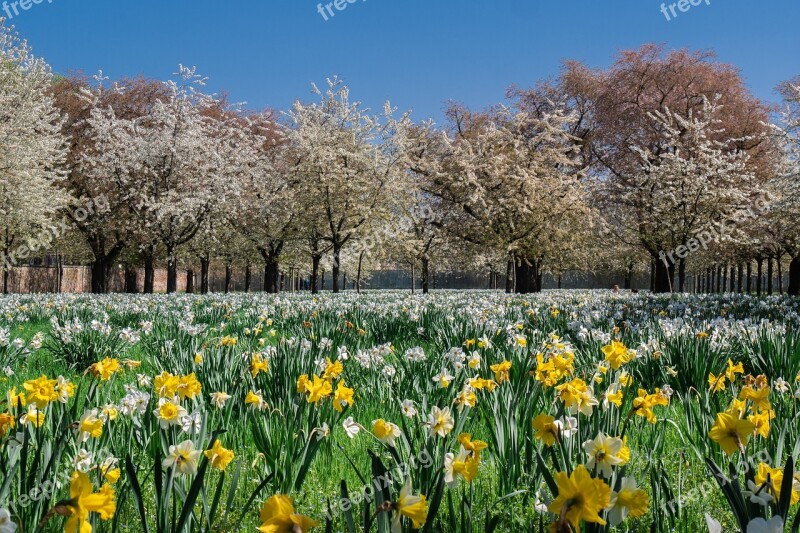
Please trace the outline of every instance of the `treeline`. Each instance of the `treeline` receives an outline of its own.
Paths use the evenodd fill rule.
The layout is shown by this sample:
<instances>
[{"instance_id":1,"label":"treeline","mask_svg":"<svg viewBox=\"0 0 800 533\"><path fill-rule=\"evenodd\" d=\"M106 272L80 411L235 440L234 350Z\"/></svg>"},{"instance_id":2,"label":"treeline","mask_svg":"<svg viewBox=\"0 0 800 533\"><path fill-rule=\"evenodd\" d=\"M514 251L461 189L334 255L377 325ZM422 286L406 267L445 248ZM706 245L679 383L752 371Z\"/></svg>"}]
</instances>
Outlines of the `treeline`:
<instances>
[{"instance_id":1,"label":"treeline","mask_svg":"<svg viewBox=\"0 0 800 533\"><path fill-rule=\"evenodd\" d=\"M46 257L92 266L92 292L107 292L112 269L125 265L128 291L152 292L155 268L166 266L168 292L176 291L179 269L199 274L198 291L208 291L211 265L244 270L263 269L263 290L276 293L287 274L316 292L326 272L337 292L348 277L357 289L376 269L405 268L420 278L425 292L435 271L482 271L512 292L541 291L544 273L558 278L568 271L615 272L623 279L650 272L655 292L699 290L711 272L741 279L748 265L788 267L791 294L800 292L800 218L797 187L800 78L778 87L786 105L776 110L751 95L735 67L719 63L711 54L666 50L652 44L622 54L604 71L568 61L558 76L529 88L510 88L505 102L477 111L458 104L447 105L445 125L416 120L387 104L375 114L350 97L349 89L338 78L328 79L313 102L296 102L291 109L251 111L204 90L205 79L186 66L172 80L59 77L7 28L0 28L0 223L5 291L10 268ZM138 287L136 268L144 268L144 286ZM86 209L101 200L103 209Z\"/></svg>"}]
</instances>

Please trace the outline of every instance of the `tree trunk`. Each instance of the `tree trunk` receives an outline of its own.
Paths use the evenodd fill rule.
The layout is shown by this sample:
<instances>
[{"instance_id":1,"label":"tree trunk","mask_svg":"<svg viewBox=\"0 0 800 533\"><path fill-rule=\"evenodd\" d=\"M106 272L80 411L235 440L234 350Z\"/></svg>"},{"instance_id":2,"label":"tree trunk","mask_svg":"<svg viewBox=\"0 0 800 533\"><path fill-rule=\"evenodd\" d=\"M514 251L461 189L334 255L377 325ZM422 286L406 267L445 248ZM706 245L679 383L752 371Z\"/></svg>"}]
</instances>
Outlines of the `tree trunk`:
<instances>
[{"instance_id":1,"label":"tree trunk","mask_svg":"<svg viewBox=\"0 0 800 533\"><path fill-rule=\"evenodd\" d=\"M679 280L679 293L685 293L686 273L686 258L679 258L678 268L679 272L678 274Z\"/></svg>"},{"instance_id":2,"label":"tree trunk","mask_svg":"<svg viewBox=\"0 0 800 533\"><path fill-rule=\"evenodd\" d=\"M362 272L363 260L365 252L362 250L359 256L357 271L357 276L355 289L359 295L361 292L361 288Z\"/></svg>"},{"instance_id":3,"label":"tree trunk","mask_svg":"<svg viewBox=\"0 0 800 533\"><path fill-rule=\"evenodd\" d=\"M654 294L656 291L656 263L657 259L653 261L651 258L650 273L650 291Z\"/></svg>"},{"instance_id":4,"label":"tree trunk","mask_svg":"<svg viewBox=\"0 0 800 533\"><path fill-rule=\"evenodd\" d=\"M167 248L167 288L166 290L169 295L177 292L177 275L178 277L177 259L174 249Z\"/></svg>"},{"instance_id":5,"label":"tree trunk","mask_svg":"<svg viewBox=\"0 0 800 533\"><path fill-rule=\"evenodd\" d=\"M125 268L125 292L129 294L134 294L138 293L138 273L136 267L132 265L128 264Z\"/></svg>"},{"instance_id":6,"label":"tree trunk","mask_svg":"<svg viewBox=\"0 0 800 533\"><path fill-rule=\"evenodd\" d=\"M333 293L338 293L340 290L339 284L340 282L340 269L341 249L341 245L337 244L334 244L333 249L332 281L333 285L332 288Z\"/></svg>"},{"instance_id":7,"label":"tree trunk","mask_svg":"<svg viewBox=\"0 0 800 533\"><path fill-rule=\"evenodd\" d=\"M144 254L144 279L143 292L146 294L154 294L155 265L155 250L152 245Z\"/></svg>"},{"instance_id":8,"label":"tree trunk","mask_svg":"<svg viewBox=\"0 0 800 533\"><path fill-rule=\"evenodd\" d=\"M534 284L532 279L533 275L531 271L532 267L523 259L517 259L514 270L515 274L515 293L520 294L528 294L532 293Z\"/></svg>"},{"instance_id":9,"label":"tree trunk","mask_svg":"<svg viewBox=\"0 0 800 533\"><path fill-rule=\"evenodd\" d=\"M194 281L195 275L193 269L188 269L186 273L186 294L193 294L195 291L195 285Z\"/></svg>"},{"instance_id":10,"label":"tree trunk","mask_svg":"<svg viewBox=\"0 0 800 533\"><path fill-rule=\"evenodd\" d=\"M800 296L800 253L792 258L789 271L789 277L788 294L791 296Z\"/></svg>"},{"instance_id":11,"label":"tree trunk","mask_svg":"<svg viewBox=\"0 0 800 533\"><path fill-rule=\"evenodd\" d=\"M209 286L210 264L210 258L207 256L205 256L200 259L201 266L200 283L200 290L201 294L208 294L210 289ZM228 264L225 269L229 268Z\"/></svg>"},{"instance_id":12,"label":"tree trunk","mask_svg":"<svg viewBox=\"0 0 800 533\"><path fill-rule=\"evenodd\" d=\"M654 279L653 283L654 287L653 292L658 294L672 293L672 277L674 273L674 264L668 267L667 264L655 257L653 258L654 266Z\"/></svg>"},{"instance_id":13,"label":"tree trunk","mask_svg":"<svg viewBox=\"0 0 800 533\"><path fill-rule=\"evenodd\" d=\"M720 273L722 277L720 293L724 293L727 291L728 279L728 269L727 265L720 266Z\"/></svg>"},{"instance_id":14,"label":"tree trunk","mask_svg":"<svg viewBox=\"0 0 800 533\"><path fill-rule=\"evenodd\" d=\"M740 295L743 291L743 284L744 268L741 262L737 265L738 275L737 291Z\"/></svg>"},{"instance_id":15,"label":"tree trunk","mask_svg":"<svg viewBox=\"0 0 800 533\"><path fill-rule=\"evenodd\" d=\"M320 287L318 286L320 270L320 265L322 257L320 254L312 255L312 261L311 284L311 290L312 294L319 294Z\"/></svg>"},{"instance_id":16,"label":"tree trunk","mask_svg":"<svg viewBox=\"0 0 800 533\"><path fill-rule=\"evenodd\" d=\"M632 261L628 263L624 279L624 290L632 290L632 285L634 269L634 264Z\"/></svg>"},{"instance_id":17,"label":"tree trunk","mask_svg":"<svg viewBox=\"0 0 800 533\"><path fill-rule=\"evenodd\" d=\"M506 278L505 291L508 295L514 292L514 262L513 258L509 258L507 264Z\"/></svg>"},{"instance_id":18,"label":"tree trunk","mask_svg":"<svg viewBox=\"0 0 800 533\"><path fill-rule=\"evenodd\" d=\"M763 278L763 258L759 257L757 260L757 270L756 291L758 296L762 296Z\"/></svg>"},{"instance_id":19,"label":"tree trunk","mask_svg":"<svg viewBox=\"0 0 800 533\"><path fill-rule=\"evenodd\" d=\"M767 291L768 295L772 295L773 293L774 264L774 259L770 256L767 261Z\"/></svg>"},{"instance_id":20,"label":"tree trunk","mask_svg":"<svg viewBox=\"0 0 800 533\"><path fill-rule=\"evenodd\" d=\"M91 266L91 290L93 294L106 294L108 291L108 279L110 275L112 264L108 257L94 261Z\"/></svg>"},{"instance_id":21,"label":"tree trunk","mask_svg":"<svg viewBox=\"0 0 800 533\"><path fill-rule=\"evenodd\" d=\"M752 261L748 260L746 267L746 277L747 275L746 284L746 291L749 295L752 291Z\"/></svg>"},{"instance_id":22,"label":"tree trunk","mask_svg":"<svg viewBox=\"0 0 800 533\"><path fill-rule=\"evenodd\" d=\"M411 266L411 293L415 295L416 287L416 278L415 265L412 261Z\"/></svg>"},{"instance_id":23,"label":"tree trunk","mask_svg":"<svg viewBox=\"0 0 800 533\"><path fill-rule=\"evenodd\" d=\"M423 294L429 294L430 286L430 260L427 256L423 256L421 262L421 274L422 290Z\"/></svg>"},{"instance_id":24,"label":"tree trunk","mask_svg":"<svg viewBox=\"0 0 800 533\"><path fill-rule=\"evenodd\" d=\"M270 294L276 294L279 292L280 274L278 262L268 254L265 258L264 273L263 291Z\"/></svg>"},{"instance_id":25,"label":"tree trunk","mask_svg":"<svg viewBox=\"0 0 800 533\"><path fill-rule=\"evenodd\" d=\"M232 275L232 266L229 264L225 264L225 276L224 293L227 294L231 291Z\"/></svg>"},{"instance_id":26,"label":"tree trunk","mask_svg":"<svg viewBox=\"0 0 800 533\"><path fill-rule=\"evenodd\" d=\"M64 272L63 265L63 257L60 253L56 257L56 266L57 270L56 285L56 291L59 295L62 293L63 279Z\"/></svg>"},{"instance_id":27,"label":"tree trunk","mask_svg":"<svg viewBox=\"0 0 800 533\"><path fill-rule=\"evenodd\" d=\"M250 264L247 264L245 270L245 293L249 293L251 289L252 273Z\"/></svg>"},{"instance_id":28,"label":"tree trunk","mask_svg":"<svg viewBox=\"0 0 800 533\"><path fill-rule=\"evenodd\" d=\"M782 256L778 256L776 263L777 263L777 269L778 289L780 294L783 295L784 293L783 273L782 260Z\"/></svg>"},{"instance_id":29,"label":"tree trunk","mask_svg":"<svg viewBox=\"0 0 800 533\"><path fill-rule=\"evenodd\" d=\"M524 258L520 258L515 265L516 294L528 294L541 292L542 286L542 276L540 272L540 266L538 262Z\"/></svg>"}]
</instances>

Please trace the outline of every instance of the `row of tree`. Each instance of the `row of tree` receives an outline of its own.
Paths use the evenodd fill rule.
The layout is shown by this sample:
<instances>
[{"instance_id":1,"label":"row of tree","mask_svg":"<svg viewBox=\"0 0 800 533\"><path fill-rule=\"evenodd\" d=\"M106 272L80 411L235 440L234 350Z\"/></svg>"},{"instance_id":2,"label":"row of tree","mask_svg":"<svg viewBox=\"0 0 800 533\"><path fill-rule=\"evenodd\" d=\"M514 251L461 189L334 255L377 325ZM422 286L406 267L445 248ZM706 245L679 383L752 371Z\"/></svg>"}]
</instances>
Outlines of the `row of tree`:
<instances>
[{"instance_id":1,"label":"row of tree","mask_svg":"<svg viewBox=\"0 0 800 533\"><path fill-rule=\"evenodd\" d=\"M4 285L17 261L53 256L92 265L92 292L106 293L113 268L124 263L129 290L153 291L155 268L166 264L168 293L176 291L179 267L200 272L200 291L207 291L211 264L240 268L264 267L264 291L278 292L282 271L302 272L316 292L322 270L331 272L335 292L346 275L360 286L369 272L390 266L419 270L425 291L434 270L483 270L506 279L506 290L524 293L542 290L542 277L576 270L618 272L629 281L635 273L650 270L656 292L681 291L712 269L766 260L790 263L790 293L800 292L800 77L779 87L786 105L776 110L751 95L736 68L717 62L711 54L664 50L654 44L623 53L604 71L568 61L559 76L527 89L511 87L506 102L480 111L453 102L446 107L446 123L416 122L387 104L377 116L350 98L349 89L335 77L307 103L299 101L287 112L251 111L205 91L203 77L183 66L173 80L58 77L12 31L0 24L0 200ZM41 244L41 235L66 219L69 229ZM80 208L100 197L106 210ZM144 287L137 287L136 268L144 267Z\"/></svg>"}]
</instances>

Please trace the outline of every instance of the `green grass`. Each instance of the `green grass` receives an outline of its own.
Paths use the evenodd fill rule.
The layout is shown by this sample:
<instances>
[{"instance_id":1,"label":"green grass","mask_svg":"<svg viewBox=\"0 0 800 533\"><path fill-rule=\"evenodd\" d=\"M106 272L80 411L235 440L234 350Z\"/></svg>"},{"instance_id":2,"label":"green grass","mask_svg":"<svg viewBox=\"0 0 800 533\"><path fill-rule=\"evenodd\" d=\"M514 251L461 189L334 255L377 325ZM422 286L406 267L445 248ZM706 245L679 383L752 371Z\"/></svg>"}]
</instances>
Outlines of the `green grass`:
<instances>
[{"instance_id":1,"label":"green grass","mask_svg":"<svg viewBox=\"0 0 800 533\"><path fill-rule=\"evenodd\" d=\"M580 291L549 292L526 298L479 291L463 293L444 292L421 298L398 292L312 296L308 295L149 296L13 296L0 300L0 326L27 343L40 331L46 336L43 347L13 362L14 375L0 380L0 394L40 376L65 377L79 387L67 406L51 405L44 427L31 433L26 460L9 462L7 448L12 431L0 440L0 507L8 507L45 477L70 475L72 459L82 446L95 452L105 448L121 461L123 474L116 488L118 508L114 521L95 521L96 531L141 531L142 527L133 481L123 467L127 456L135 468L147 525L155 532L160 520L169 531L185 500L193 511L186 531L252 531L259 526L258 507L273 493L288 492L301 513L323 521L328 505L339 499L343 480L352 494L371 481L371 451L388 467L425 449L432 454L435 468L412 470L415 492L423 491L433 502L445 452L458 453L457 430L445 439L427 439L424 419L432 405L448 406L470 376L493 377L488 366L503 360L513 361L511 380L493 393L478 391L478 405L457 415L459 428L488 443L475 481L442 490L438 513L429 520L433 530L485 530L488 522L498 531L539 530L554 520L554 516L536 511L535 502L553 498L546 478L567 465L533 438L531 419L540 413L564 414L560 403L528 373L536 367L534 356L553 332L574 346L576 374L591 382L604 342L595 335L615 335L641 355L625 367L636 380L617 415L599 406L594 417L581 420L581 430L568 450L572 467L585 460L579 445L603 428L611 435L625 428L632 459L623 472L651 494L651 511L640 519L625 521L616 531L707 531L705 513L722 522L724 532L738 527L722 491L715 486L704 461L707 456L722 465L728 461L706 434L717 412L728 408L732 391L713 396L707 390L707 374L723 372L728 359L743 362L747 373L791 381L800 372L799 301L775 297L760 299L739 296L659 297ZM173 444L190 437L199 449L206 447L213 432L237 457L224 474L210 469L195 500L188 493L191 479L179 481L169 508L162 508L157 463ZM174 428L163 432L153 414L157 401L153 388L137 386L137 373L154 378L163 369L180 376L195 372L203 387L201 398L183 404L206 417L201 435L190 436ZM316 359L335 358L340 345L349 348L343 378L356 392L356 403L341 415L333 410L330 401L310 405L295 389L298 375L317 373ZM144 414L134 420L125 416L106 424L101 438L78 443L74 423L89 409L121 401L129 384L152 395ZM769 439L752 440L748 453L766 450L780 467L789 456L798 457L797 402L789 395L771 394L776 416ZM363 430L354 440L347 437L340 423L347 415L369 430L371 421L382 417L401 426L406 440L394 453ZM667 384L676 392L669 407L656 407L657 423L652 425L640 417L624 422L638 387L652 390ZM447 351L479 337L491 338L494 347L480 350L483 360L478 370L457 370L446 357ZM142 362L139 368L119 372L111 381L98 383L87 370L89 364L105 356ZM17 511L25 530L68 494L63 486L52 498ZM274 349L268 372L253 379L248 370L248 354ZM51 318L62 324L78 320L84 328L67 343L52 331ZM387 343L394 349L365 369L355 357ZM269 407L262 412L244 405L246 393L259 389ZM234 397L221 412L210 404L209 393L224 389ZM415 400L422 419L406 420L400 411L400 401ZM441 389L431 378L445 368L457 376L448 389ZM426 350L425 362L406 362L403 353L416 345ZM132 345L118 340L123 327L139 331L142 340ZM507 344L506 327L527 338L527 347ZM215 521L205 522L220 482L221 486ZM334 531L346 530L345 515L339 512L332 525ZM326 423L331 433L321 440L309 434ZM59 531L64 520L54 516L43 530ZM108 336L92 330L92 320L111 327ZM235 347L219 346L223 335L239 339ZM142 333L142 320L153 322L152 333ZM394 499L403 481L398 478L390 490ZM395 368L394 378L385 377L384 365ZM203 353L203 365L194 364L194 354ZM101 481L96 469L91 475L97 489ZM363 521L361 508L354 512L356 524ZM609 383L595 385L598 398ZM261 323L261 334L244 335ZM330 339L331 347L320 349L322 338ZM265 478L249 509L247 502ZM303 339L312 342L311 350L301 348ZM546 469L535 459L541 453Z\"/></svg>"}]
</instances>

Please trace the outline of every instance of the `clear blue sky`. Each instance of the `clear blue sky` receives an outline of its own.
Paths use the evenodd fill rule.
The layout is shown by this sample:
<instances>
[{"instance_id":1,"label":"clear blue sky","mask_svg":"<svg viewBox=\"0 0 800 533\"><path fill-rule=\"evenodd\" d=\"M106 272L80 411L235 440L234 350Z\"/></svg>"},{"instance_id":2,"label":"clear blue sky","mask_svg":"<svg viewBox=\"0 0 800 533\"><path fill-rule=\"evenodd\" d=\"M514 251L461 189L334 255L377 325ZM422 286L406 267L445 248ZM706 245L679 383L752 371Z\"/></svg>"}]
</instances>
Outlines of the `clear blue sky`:
<instances>
[{"instance_id":1,"label":"clear blue sky","mask_svg":"<svg viewBox=\"0 0 800 533\"><path fill-rule=\"evenodd\" d=\"M513 83L524 86L557 73L563 59L579 59L596 66L606 66L617 51L654 41L675 48L714 49L722 60L739 66L753 92L764 99L776 100L773 89L778 82L800 73L800 2L796 0L709 0L668 21L660 9L661 0L357 0L325 22L314 0L44 0L10 20L58 73L79 69L91 74L102 68L109 77L139 74L163 79L176 71L177 64L196 65L213 90L226 89L234 102L247 102L250 108L272 107L285 110L295 98L308 99L310 81L324 82L325 77L338 73L350 85L353 96L377 110L386 98L401 109L414 109L414 117L440 119L443 103L451 98L479 108L502 100L506 88Z\"/></svg>"}]
</instances>

